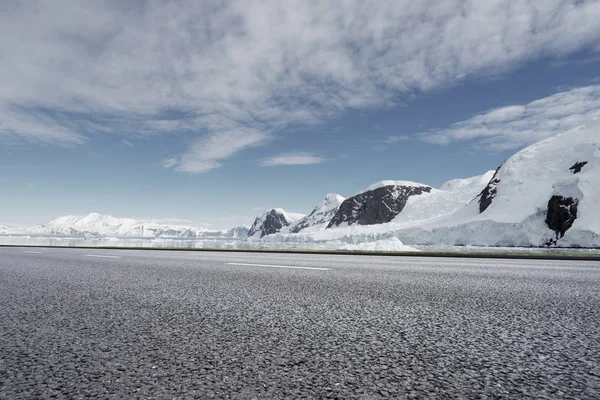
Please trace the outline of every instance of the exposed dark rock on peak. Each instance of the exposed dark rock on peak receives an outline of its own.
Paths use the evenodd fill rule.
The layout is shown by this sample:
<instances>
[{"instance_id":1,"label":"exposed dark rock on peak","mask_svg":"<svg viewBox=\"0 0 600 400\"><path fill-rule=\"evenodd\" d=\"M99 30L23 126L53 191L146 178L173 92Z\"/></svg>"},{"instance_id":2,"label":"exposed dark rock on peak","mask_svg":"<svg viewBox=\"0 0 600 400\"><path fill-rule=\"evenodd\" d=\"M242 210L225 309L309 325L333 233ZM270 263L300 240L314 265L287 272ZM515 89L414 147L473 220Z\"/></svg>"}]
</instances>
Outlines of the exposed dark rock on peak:
<instances>
[{"instance_id":1,"label":"exposed dark rock on peak","mask_svg":"<svg viewBox=\"0 0 600 400\"><path fill-rule=\"evenodd\" d=\"M563 237L565 233L573 224L577 217L578 199L570 197L566 197L555 195L550 198L548 203L548 207L546 219L545 221L546 225L556 233L556 239Z\"/></svg>"},{"instance_id":2,"label":"exposed dark rock on peak","mask_svg":"<svg viewBox=\"0 0 600 400\"><path fill-rule=\"evenodd\" d=\"M275 209L271 209L261 216L257 218L248 232L248 236L250 237L254 236L257 232L260 232L260 238L264 237L264 236L280 232L282 228L289 225L290 223L282 212L280 212Z\"/></svg>"},{"instance_id":3,"label":"exposed dark rock on peak","mask_svg":"<svg viewBox=\"0 0 600 400\"><path fill-rule=\"evenodd\" d=\"M582 171L580 170L589 162L585 161L579 161L581 162L576 162L573 166L568 169L574 173L572 174L576 174Z\"/></svg>"},{"instance_id":4,"label":"exposed dark rock on peak","mask_svg":"<svg viewBox=\"0 0 600 400\"><path fill-rule=\"evenodd\" d=\"M497 191L497 186L500 182L500 179L497 178L497 174L502 166L501 164L497 169L489 183L486 186L479 195L479 212L482 213L491 205L493 199L496 195Z\"/></svg>"},{"instance_id":5,"label":"exposed dark rock on peak","mask_svg":"<svg viewBox=\"0 0 600 400\"><path fill-rule=\"evenodd\" d=\"M338 226L343 223L365 225L380 224L389 222L399 214L404 208L409 197L431 192L431 187L423 186L407 186L389 185L366 191L350 198L346 199L340 206L337 212L328 225L327 228Z\"/></svg>"}]
</instances>

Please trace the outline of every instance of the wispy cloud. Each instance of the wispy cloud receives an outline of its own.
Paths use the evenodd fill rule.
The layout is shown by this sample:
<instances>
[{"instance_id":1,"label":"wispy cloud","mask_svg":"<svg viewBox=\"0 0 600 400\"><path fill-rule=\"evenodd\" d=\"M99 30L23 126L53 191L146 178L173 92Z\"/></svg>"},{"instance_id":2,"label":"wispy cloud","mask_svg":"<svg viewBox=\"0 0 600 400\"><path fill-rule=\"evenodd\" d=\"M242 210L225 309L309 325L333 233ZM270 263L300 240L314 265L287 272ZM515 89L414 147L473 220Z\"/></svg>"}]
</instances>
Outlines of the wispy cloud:
<instances>
[{"instance_id":1,"label":"wispy cloud","mask_svg":"<svg viewBox=\"0 0 600 400\"><path fill-rule=\"evenodd\" d=\"M410 136L400 135L391 135L382 140L383 143L388 144L393 144L410 140Z\"/></svg>"},{"instance_id":2,"label":"wispy cloud","mask_svg":"<svg viewBox=\"0 0 600 400\"><path fill-rule=\"evenodd\" d=\"M592 55L587 57L578 59L571 60L565 59L561 59L548 63L548 68L556 68L561 67L565 65L583 65L600 62L600 55Z\"/></svg>"},{"instance_id":3,"label":"wispy cloud","mask_svg":"<svg viewBox=\"0 0 600 400\"><path fill-rule=\"evenodd\" d=\"M408 99L415 93L444 87L473 76L509 70L526 61L547 55L559 57L586 48L600 52L600 1L552 0L533 2L527 0L366 2L351 0L340 3L293 0L283 2L276 0L211 2L188 0L173 2L132 2L57 0L52 2L16 0L0 4L0 135L44 143L83 144L90 134L148 135L183 132L198 136L184 154L176 155L163 164L184 172L203 172L219 166L225 160L248 147L262 145L280 130L291 125L312 125L328 121L349 110L388 106L398 99Z\"/></svg>"},{"instance_id":4,"label":"wispy cloud","mask_svg":"<svg viewBox=\"0 0 600 400\"><path fill-rule=\"evenodd\" d=\"M382 151L386 150L399 143L409 141L411 137L404 135L391 135L381 139L374 140L372 145L372 149L378 151Z\"/></svg>"},{"instance_id":5,"label":"wispy cloud","mask_svg":"<svg viewBox=\"0 0 600 400\"><path fill-rule=\"evenodd\" d=\"M169 159L163 164L167 167L174 167L178 170L183 172L198 173L205 172L218 167L221 165L221 161L229 158L239 151L245 148L258 146L269 140L269 135L257 130L242 128L214 134L210 134L195 140L186 153L179 157Z\"/></svg>"},{"instance_id":6,"label":"wispy cloud","mask_svg":"<svg viewBox=\"0 0 600 400\"><path fill-rule=\"evenodd\" d=\"M2 105L0 101L0 136L19 137L29 142L48 144L75 145L83 144L86 140L85 136L81 134L70 124L50 115L42 110L30 109L25 109L6 104Z\"/></svg>"},{"instance_id":7,"label":"wispy cloud","mask_svg":"<svg viewBox=\"0 0 600 400\"><path fill-rule=\"evenodd\" d=\"M269 166L292 165L303 165L318 164L323 163L327 161L327 159L322 157L316 156L312 153L294 152L292 153L286 153L264 159L260 162L264 166Z\"/></svg>"},{"instance_id":8,"label":"wispy cloud","mask_svg":"<svg viewBox=\"0 0 600 400\"><path fill-rule=\"evenodd\" d=\"M161 163L164 168L171 168L177 165L178 163L178 161L176 157L170 157L172 158L168 158L161 161L163 162Z\"/></svg>"},{"instance_id":9,"label":"wispy cloud","mask_svg":"<svg viewBox=\"0 0 600 400\"><path fill-rule=\"evenodd\" d=\"M592 85L584 87L576 88L565 91L522 105L513 105L491 110L451 125L446 129L421 133L421 138L426 141L442 145L459 141L468 141L477 147L493 150L500 150L517 148L582 125L593 118L600 116L600 85Z\"/></svg>"}]
</instances>

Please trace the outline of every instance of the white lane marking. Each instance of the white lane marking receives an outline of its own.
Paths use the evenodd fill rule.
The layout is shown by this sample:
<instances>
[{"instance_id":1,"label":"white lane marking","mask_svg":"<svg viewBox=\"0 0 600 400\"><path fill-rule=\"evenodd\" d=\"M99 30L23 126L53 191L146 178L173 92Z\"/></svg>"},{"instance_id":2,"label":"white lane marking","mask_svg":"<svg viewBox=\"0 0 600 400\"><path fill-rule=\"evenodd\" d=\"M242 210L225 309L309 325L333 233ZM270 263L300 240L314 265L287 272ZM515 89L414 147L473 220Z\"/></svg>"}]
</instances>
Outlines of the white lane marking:
<instances>
[{"instance_id":1,"label":"white lane marking","mask_svg":"<svg viewBox=\"0 0 600 400\"><path fill-rule=\"evenodd\" d=\"M33 254L41 254L41 252L37 251L23 251L24 253Z\"/></svg>"},{"instance_id":2,"label":"white lane marking","mask_svg":"<svg viewBox=\"0 0 600 400\"><path fill-rule=\"evenodd\" d=\"M106 258L122 258L118 256L102 255L86 255L84 256L89 257Z\"/></svg>"},{"instance_id":3,"label":"white lane marking","mask_svg":"<svg viewBox=\"0 0 600 400\"><path fill-rule=\"evenodd\" d=\"M227 263L228 265L247 266L267 267L272 268L280 268L297 269L318 270L324 270L328 272L329 268L311 267L294 266L276 265L259 264L241 263L240 263Z\"/></svg>"}]
</instances>

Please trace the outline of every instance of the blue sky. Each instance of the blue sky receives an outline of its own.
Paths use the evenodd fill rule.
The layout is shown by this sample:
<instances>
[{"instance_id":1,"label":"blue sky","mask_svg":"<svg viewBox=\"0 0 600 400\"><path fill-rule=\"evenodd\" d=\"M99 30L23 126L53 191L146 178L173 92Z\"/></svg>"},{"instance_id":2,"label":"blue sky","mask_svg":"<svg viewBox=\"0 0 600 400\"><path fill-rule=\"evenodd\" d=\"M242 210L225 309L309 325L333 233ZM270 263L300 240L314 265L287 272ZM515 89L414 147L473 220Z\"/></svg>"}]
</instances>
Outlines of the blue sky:
<instances>
[{"instance_id":1,"label":"blue sky","mask_svg":"<svg viewBox=\"0 0 600 400\"><path fill-rule=\"evenodd\" d=\"M600 113L600 1L547 1L541 2L492 0L475 4L466 1L422 2L365 2L255 1L199 2L192 1L132 2L59 0L55 2L11 1L0 4L0 171L0 224L40 224L60 215L96 212L121 217L177 221L221 228L250 223L266 207L281 207L294 212L307 212L330 191L349 196L375 181L387 179L411 180L437 186L449 179L483 174L523 146L585 123Z\"/></svg>"}]
</instances>

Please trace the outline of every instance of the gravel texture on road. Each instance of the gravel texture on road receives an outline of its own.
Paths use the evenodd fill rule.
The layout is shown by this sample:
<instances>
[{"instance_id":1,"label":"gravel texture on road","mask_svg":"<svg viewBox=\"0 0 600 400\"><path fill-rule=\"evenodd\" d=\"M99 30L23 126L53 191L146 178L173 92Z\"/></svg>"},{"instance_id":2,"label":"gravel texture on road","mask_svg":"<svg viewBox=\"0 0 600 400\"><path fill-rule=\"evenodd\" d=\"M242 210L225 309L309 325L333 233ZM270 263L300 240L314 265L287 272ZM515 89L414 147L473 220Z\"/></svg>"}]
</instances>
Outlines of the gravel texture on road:
<instances>
[{"instance_id":1,"label":"gravel texture on road","mask_svg":"<svg viewBox=\"0 0 600 400\"><path fill-rule=\"evenodd\" d=\"M151 399L254 399L307 398L371 399L390 398L536 398L573 399L600 398L600 267L599 262L344 256L322 255L171 252L120 250L0 248L0 399L93 398L120 399L138 398Z\"/></svg>"}]
</instances>

